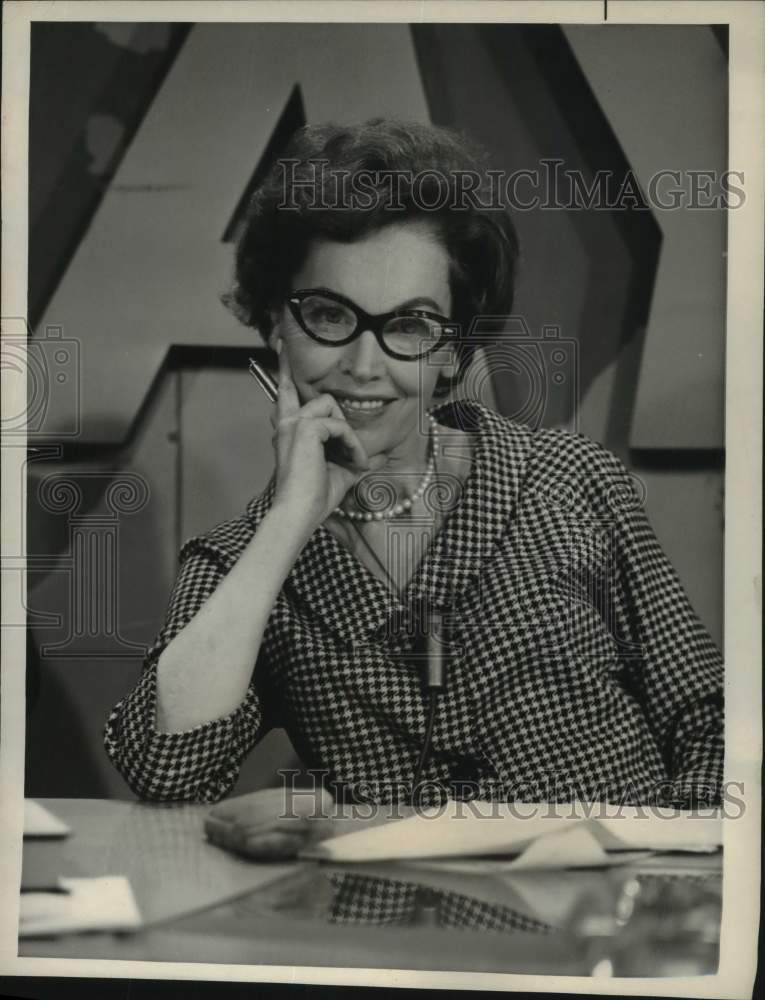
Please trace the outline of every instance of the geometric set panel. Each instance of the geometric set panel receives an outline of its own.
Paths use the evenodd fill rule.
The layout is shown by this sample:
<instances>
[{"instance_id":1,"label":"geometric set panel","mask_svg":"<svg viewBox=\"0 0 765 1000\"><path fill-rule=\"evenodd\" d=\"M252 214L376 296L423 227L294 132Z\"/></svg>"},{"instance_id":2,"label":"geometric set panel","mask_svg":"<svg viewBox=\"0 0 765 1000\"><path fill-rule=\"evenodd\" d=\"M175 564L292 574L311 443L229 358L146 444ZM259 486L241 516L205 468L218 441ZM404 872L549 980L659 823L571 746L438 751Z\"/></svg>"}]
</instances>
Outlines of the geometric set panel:
<instances>
[{"instance_id":1,"label":"geometric set panel","mask_svg":"<svg viewBox=\"0 0 765 1000\"><path fill-rule=\"evenodd\" d=\"M642 449L720 449L724 447L724 372L726 211L709 205L716 195L724 194L717 181L727 168L727 58L709 25L609 25L605 31L601 26L571 25L563 29L644 190L649 190L652 177L657 194L668 207L681 198L679 208L653 209L662 232L662 250L653 290L629 445ZM692 200L707 207L687 207ZM661 171L679 172L674 177Z\"/></svg>"},{"instance_id":2,"label":"geometric set panel","mask_svg":"<svg viewBox=\"0 0 765 1000\"><path fill-rule=\"evenodd\" d=\"M46 340L46 328L56 328L79 344L80 384L79 442L118 445L125 440L172 344L247 346L254 334L241 326L222 306L218 297L231 286L232 246L220 241L297 82L300 87L308 120L363 120L379 113L425 120L427 111L407 25L205 24L193 26L135 135L38 326L36 336ZM63 393L52 393L42 431L52 438L72 422L72 400Z\"/></svg>"}]
</instances>

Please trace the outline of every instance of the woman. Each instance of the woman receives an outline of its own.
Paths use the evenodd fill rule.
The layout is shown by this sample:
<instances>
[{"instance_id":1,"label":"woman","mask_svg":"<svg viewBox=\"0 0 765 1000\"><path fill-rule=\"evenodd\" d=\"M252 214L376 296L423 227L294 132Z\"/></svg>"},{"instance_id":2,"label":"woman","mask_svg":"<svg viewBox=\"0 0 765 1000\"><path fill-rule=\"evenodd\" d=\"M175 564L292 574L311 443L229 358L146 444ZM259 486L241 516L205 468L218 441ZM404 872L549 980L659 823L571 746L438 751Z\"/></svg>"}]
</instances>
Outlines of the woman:
<instances>
[{"instance_id":1,"label":"woman","mask_svg":"<svg viewBox=\"0 0 765 1000\"><path fill-rule=\"evenodd\" d=\"M481 197L459 199L467 172L480 170L476 153L449 130L377 120L360 126L305 128L253 200L238 250L233 305L278 354L279 394L275 417L276 473L269 487L242 515L185 544L166 622L134 691L114 708L106 727L107 751L132 788L146 799L216 801L230 792L243 759L271 725L284 725L306 766L322 769L335 797L408 802L420 777L433 795L531 800L572 798L670 802L719 801L722 778L722 668L718 651L699 622L647 522L628 474L613 455L581 436L555 430L532 431L474 403L432 405L463 377L476 345L469 333L474 316L510 314L518 246L510 220ZM425 684L436 641L447 647L447 678L438 700Z\"/></svg>"}]
</instances>

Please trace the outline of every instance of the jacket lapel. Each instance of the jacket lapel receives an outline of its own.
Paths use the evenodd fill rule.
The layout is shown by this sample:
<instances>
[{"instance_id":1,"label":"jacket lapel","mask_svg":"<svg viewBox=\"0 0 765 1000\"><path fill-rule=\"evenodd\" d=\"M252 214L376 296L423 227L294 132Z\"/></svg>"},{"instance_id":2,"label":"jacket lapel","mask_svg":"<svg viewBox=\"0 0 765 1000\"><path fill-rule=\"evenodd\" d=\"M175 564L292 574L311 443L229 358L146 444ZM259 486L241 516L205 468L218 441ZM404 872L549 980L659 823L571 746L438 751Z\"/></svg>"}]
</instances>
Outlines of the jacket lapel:
<instances>
[{"instance_id":1,"label":"jacket lapel","mask_svg":"<svg viewBox=\"0 0 765 1000\"><path fill-rule=\"evenodd\" d=\"M285 588L299 605L304 607L344 640L357 643L359 636L380 631L393 616L407 613L407 609L427 604L444 611L457 604L462 593L477 579L506 531L516 503L530 431L473 402L461 401L440 407L435 414L443 425L477 431L477 441L471 469L461 493L400 599L362 564L326 527L320 527L311 537L288 576ZM247 511L256 527L273 499L273 482L264 494L252 501Z\"/></svg>"},{"instance_id":2,"label":"jacket lapel","mask_svg":"<svg viewBox=\"0 0 765 1000\"><path fill-rule=\"evenodd\" d=\"M529 431L477 404L464 400L440 409L436 414L441 423L463 429L472 424L478 431L471 469L457 502L407 589L407 599L425 601L442 610L454 606L469 586L474 585L507 530L515 508L520 486L525 454L528 448Z\"/></svg>"}]
</instances>

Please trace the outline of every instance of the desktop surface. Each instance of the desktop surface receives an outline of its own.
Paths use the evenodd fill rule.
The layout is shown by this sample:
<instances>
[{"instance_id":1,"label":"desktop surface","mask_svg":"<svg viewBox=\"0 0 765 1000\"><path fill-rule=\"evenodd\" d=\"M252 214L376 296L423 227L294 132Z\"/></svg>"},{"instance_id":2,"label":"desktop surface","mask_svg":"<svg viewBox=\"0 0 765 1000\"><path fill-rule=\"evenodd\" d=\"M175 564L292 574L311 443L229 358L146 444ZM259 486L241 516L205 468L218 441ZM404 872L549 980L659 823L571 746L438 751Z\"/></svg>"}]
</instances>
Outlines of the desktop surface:
<instances>
[{"instance_id":1,"label":"desktop surface","mask_svg":"<svg viewBox=\"0 0 765 1000\"><path fill-rule=\"evenodd\" d=\"M209 806L152 804L109 800L52 799L39 801L71 827L70 837L24 841L22 884L42 886L59 876L125 875L129 880L143 921L140 930L119 933L95 932L20 939L20 956L294 966L429 970L558 975L683 976L715 973L718 959L722 880L721 854L694 857L654 856L645 863L600 869L523 872L451 872L409 862L343 865L312 862L256 863L206 842L203 825Z\"/></svg>"}]
</instances>

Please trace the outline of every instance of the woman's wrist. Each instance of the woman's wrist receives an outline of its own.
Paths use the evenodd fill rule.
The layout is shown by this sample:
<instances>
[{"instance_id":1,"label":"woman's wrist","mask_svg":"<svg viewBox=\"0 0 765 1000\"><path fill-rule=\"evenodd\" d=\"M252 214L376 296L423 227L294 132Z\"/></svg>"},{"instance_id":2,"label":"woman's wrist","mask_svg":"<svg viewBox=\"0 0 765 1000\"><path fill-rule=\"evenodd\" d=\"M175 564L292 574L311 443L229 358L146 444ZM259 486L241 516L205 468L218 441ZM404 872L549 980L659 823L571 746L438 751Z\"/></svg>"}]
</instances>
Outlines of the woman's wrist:
<instances>
[{"instance_id":1,"label":"woman's wrist","mask_svg":"<svg viewBox=\"0 0 765 1000\"><path fill-rule=\"evenodd\" d=\"M273 501L262 522L261 531L265 528L270 532L274 532L285 539L287 549L296 556L319 526L321 521L312 516L303 505L276 497Z\"/></svg>"}]
</instances>

